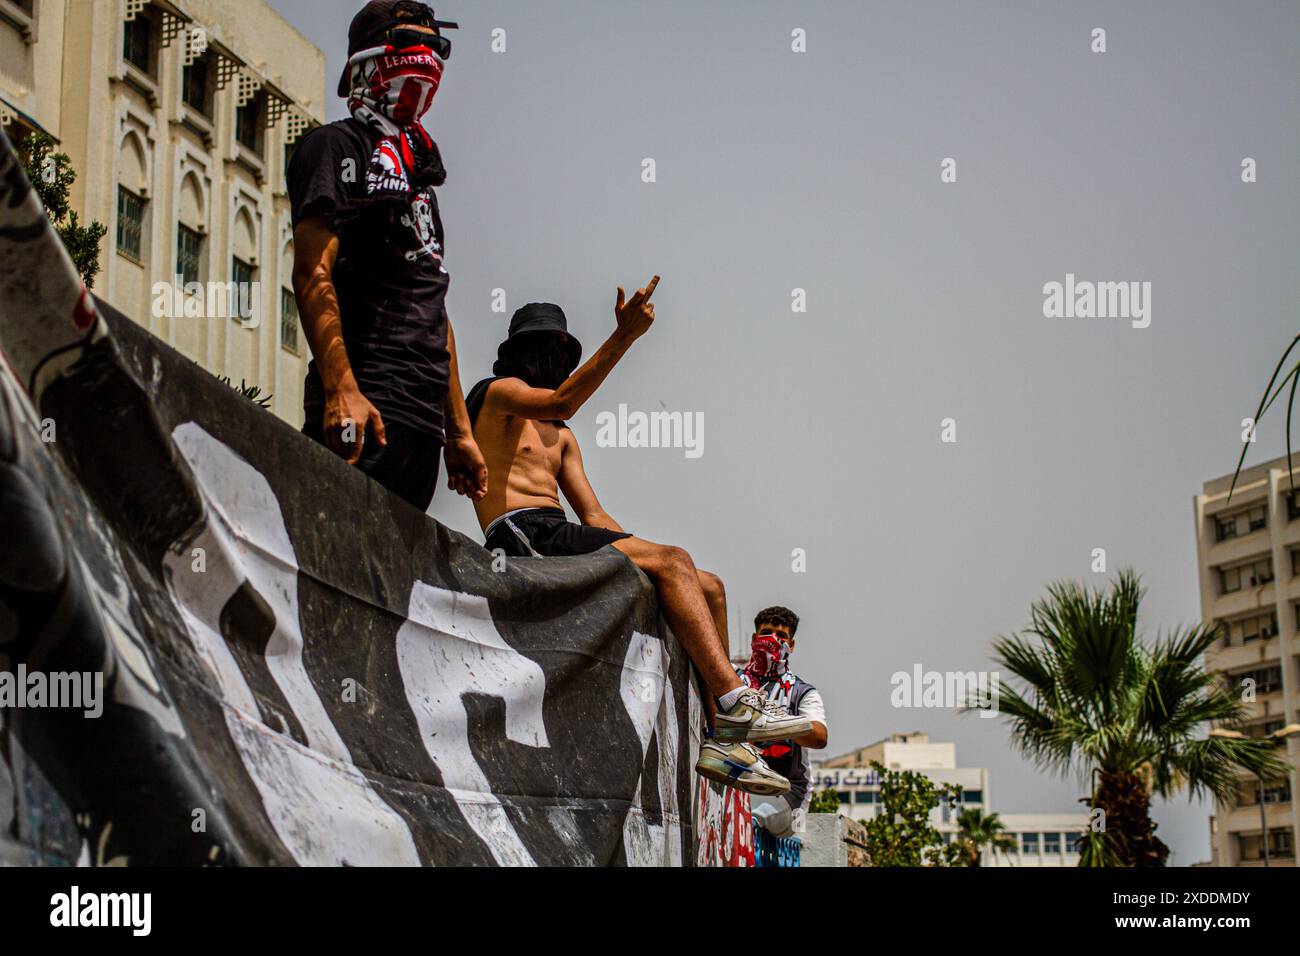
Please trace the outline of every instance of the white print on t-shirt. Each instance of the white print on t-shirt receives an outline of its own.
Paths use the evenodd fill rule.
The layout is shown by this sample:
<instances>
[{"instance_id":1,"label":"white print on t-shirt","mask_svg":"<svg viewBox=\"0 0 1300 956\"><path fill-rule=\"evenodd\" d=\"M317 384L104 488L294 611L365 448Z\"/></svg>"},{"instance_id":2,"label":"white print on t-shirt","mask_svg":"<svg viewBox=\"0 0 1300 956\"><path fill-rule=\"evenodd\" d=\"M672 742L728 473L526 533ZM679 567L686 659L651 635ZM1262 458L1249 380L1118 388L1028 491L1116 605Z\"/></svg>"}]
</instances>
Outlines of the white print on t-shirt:
<instances>
[{"instance_id":1,"label":"white print on t-shirt","mask_svg":"<svg viewBox=\"0 0 1300 956\"><path fill-rule=\"evenodd\" d=\"M427 255L441 260L441 245L434 225L430 202L426 193L420 192L411 203L411 215L402 215L401 223L414 231L422 245L418 248L404 254L407 261L414 261L418 258Z\"/></svg>"},{"instance_id":2,"label":"white print on t-shirt","mask_svg":"<svg viewBox=\"0 0 1300 956\"><path fill-rule=\"evenodd\" d=\"M382 141L373 155L367 174L367 193L379 191L396 191L405 192L408 188L407 176L394 147L391 142Z\"/></svg>"}]
</instances>

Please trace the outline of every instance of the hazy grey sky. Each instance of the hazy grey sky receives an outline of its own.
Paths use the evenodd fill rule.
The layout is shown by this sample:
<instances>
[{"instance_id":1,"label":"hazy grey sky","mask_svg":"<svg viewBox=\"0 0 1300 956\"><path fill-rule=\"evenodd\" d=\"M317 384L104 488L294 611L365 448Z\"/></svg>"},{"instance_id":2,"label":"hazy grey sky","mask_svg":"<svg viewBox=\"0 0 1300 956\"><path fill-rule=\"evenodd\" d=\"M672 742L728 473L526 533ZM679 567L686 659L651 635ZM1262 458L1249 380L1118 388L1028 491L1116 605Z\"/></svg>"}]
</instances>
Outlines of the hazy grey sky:
<instances>
[{"instance_id":1,"label":"hazy grey sky","mask_svg":"<svg viewBox=\"0 0 1300 956\"><path fill-rule=\"evenodd\" d=\"M466 387L487 373L509 316L491 312L492 289L505 288L509 311L533 299L560 302L589 354L611 330L614 289L661 273L656 323L572 424L605 508L642 537L681 545L726 580L735 619L771 602L789 604L803 616L794 665L825 694L833 753L909 729L957 742L960 765L990 767L992 808L1003 812L1076 811L1083 784L1043 777L1009 749L1004 722L890 707L890 675L901 669L986 669L991 638L1020 627L1049 580L1087 579L1093 547L1144 574L1148 631L1199 617L1191 500L1203 480L1232 471L1241 428L1279 351L1295 332L1300 291L1300 97L1300 4L1289 2L1036 3L680 2L465 2L433 4L441 17L460 21L451 62L426 124L440 144L450 173L439 195L446 227L451 309ZM1086 280L1151 282L1151 327L1136 330L1124 319L1045 319L1042 286L1069 273ZM597 448L595 417L618 407L704 413L704 456L689 461L680 450ZM270 0L328 56L329 119L345 115L333 94L355 0ZM1156 811L1177 866L1208 859L1207 808L1181 799ZM477 537L472 508L441 488L432 509L438 520ZM1282 453L1281 419L1264 421L1251 462ZM956 419L957 443L940 444L940 420ZM1242 158L1258 161L1258 183L1241 183ZM791 313L791 289L807 290L808 313ZM957 160L957 183L939 182L944 157ZM791 549L806 548L807 573L791 572ZM1106 29L1107 53L1089 52L1094 27ZM793 29L807 30L807 53L790 52ZM643 158L656 160L658 182L641 182ZM490 52L493 29L505 30L507 52Z\"/></svg>"}]
</instances>

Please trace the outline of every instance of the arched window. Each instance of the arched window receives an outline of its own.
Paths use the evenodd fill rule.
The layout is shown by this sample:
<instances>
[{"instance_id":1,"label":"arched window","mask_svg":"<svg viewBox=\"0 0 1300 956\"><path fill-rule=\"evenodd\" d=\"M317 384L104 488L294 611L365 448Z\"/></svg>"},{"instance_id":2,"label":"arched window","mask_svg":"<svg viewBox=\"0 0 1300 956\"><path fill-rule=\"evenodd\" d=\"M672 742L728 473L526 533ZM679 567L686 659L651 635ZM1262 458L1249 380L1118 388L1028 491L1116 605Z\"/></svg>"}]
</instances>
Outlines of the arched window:
<instances>
[{"instance_id":1,"label":"arched window","mask_svg":"<svg viewBox=\"0 0 1300 956\"><path fill-rule=\"evenodd\" d=\"M281 283L280 296L280 343L282 347L295 355L301 355L300 336L300 321L295 294L291 286L294 254L294 246L291 240L286 245L281 257L280 268Z\"/></svg>"},{"instance_id":2,"label":"arched window","mask_svg":"<svg viewBox=\"0 0 1300 956\"><path fill-rule=\"evenodd\" d=\"M181 182L177 243L176 273L183 283L202 281L203 266L204 224L205 220L203 195L196 176L192 173L185 176Z\"/></svg>"},{"instance_id":3,"label":"arched window","mask_svg":"<svg viewBox=\"0 0 1300 956\"><path fill-rule=\"evenodd\" d=\"M240 208L236 213L232 238L232 253L231 278L240 308L231 310L232 317L245 322L252 317L254 309L261 305L253 284L257 278L256 252L257 248L256 230L248 208Z\"/></svg>"},{"instance_id":4,"label":"arched window","mask_svg":"<svg viewBox=\"0 0 1300 956\"><path fill-rule=\"evenodd\" d=\"M137 263L143 263L146 245L145 232L148 186L147 167L143 146L138 136L129 132L123 139L119 148L118 165L118 183L116 237L115 245L118 252Z\"/></svg>"}]
</instances>

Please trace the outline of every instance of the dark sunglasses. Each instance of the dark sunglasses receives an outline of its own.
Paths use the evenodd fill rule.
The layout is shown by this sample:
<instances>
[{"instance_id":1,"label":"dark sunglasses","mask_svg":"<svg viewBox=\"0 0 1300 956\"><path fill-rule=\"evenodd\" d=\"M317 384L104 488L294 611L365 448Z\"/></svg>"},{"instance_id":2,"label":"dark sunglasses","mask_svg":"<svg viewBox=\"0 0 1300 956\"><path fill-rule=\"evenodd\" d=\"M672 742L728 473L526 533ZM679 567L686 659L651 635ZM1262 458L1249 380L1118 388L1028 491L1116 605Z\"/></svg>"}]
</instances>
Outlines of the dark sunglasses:
<instances>
[{"instance_id":1,"label":"dark sunglasses","mask_svg":"<svg viewBox=\"0 0 1300 956\"><path fill-rule=\"evenodd\" d=\"M417 46L427 46L443 60L449 59L451 52L451 42L449 38L404 26L399 26L389 30L387 36L388 41L396 48L401 49Z\"/></svg>"}]
</instances>

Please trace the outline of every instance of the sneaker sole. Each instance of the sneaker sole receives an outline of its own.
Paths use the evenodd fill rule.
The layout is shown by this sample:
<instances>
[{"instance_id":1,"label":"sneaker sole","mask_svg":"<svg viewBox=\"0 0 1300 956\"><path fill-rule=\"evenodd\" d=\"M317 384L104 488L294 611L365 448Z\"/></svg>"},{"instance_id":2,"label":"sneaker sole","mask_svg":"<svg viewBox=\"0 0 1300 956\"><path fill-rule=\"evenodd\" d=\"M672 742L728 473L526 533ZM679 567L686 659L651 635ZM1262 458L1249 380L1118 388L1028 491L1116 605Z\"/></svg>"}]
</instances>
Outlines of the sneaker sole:
<instances>
[{"instance_id":1,"label":"sneaker sole","mask_svg":"<svg viewBox=\"0 0 1300 956\"><path fill-rule=\"evenodd\" d=\"M812 721L805 719L798 723L781 728L770 728L753 734L749 725L742 725L736 728L724 728L716 725L716 719L713 737L719 741L731 743L742 742L766 742L796 738L810 733L812 729Z\"/></svg>"},{"instance_id":2,"label":"sneaker sole","mask_svg":"<svg viewBox=\"0 0 1300 956\"><path fill-rule=\"evenodd\" d=\"M727 786L760 796L774 796L786 793L790 789L789 781L782 777L775 780L769 777L756 776L744 765L729 760L701 759L694 768L699 775Z\"/></svg>"}]
</instances>

